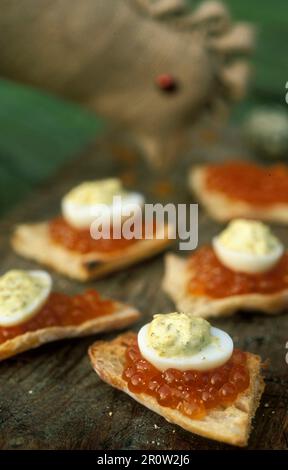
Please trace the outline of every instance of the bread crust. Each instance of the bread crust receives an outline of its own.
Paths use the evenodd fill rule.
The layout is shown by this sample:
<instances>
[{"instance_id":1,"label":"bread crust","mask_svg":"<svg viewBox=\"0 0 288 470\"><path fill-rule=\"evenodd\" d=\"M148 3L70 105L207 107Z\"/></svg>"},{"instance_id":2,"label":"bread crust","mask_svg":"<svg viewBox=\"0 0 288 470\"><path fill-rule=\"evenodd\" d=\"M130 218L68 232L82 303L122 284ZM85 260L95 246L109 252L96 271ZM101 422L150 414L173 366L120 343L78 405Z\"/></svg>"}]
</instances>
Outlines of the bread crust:
<instances>
[{"instance_id":1,"label":"bread crust","mask_svg":"<svg viewBox=\"0 0 288 470\"><path fill-rule=\"evenodd\" d=\"M93 344L89 349L89 356L94 369L101 379L116 388L126 393L143 405L162 416L169 422L176 424L188 431L204 437L238 446L246 446L251 429L251 424L262 395L264 388L264 382L261 376L261 361L259 356L248 353L248 365L250 373L250 384L248 389L239 395L235 403L227 408L219 408L209 411L205 417L200 420L190 419L177 410L159 405L156 399L143 393L137 394L130 392L125 381L121 378L125 362L125 352L126 348L135 337L135 333L129 332L119 336L111 342L100 341Z\"/></svg>"},{"instance_id":2,"label":"bread crust","mask_svg":"<svg viewBox=\"0 0 288 470\"><path fill-rule=\"evenodd\" d=\"M189 272L187 268L187 260L170 253L165 256L165 272L162 284L163 289L171 298L177 306L177 310L186 313L205 318L212 317L219 317L231 315L240 310L251 311L258 311L262 313L271 315L280 313L284 308L288 306L288 289L272 294L258 294L260 293L241 295L237 295L218 299L210 298L206 296L197 296L187 291L187 285L191 276L191 270L193 273L193 266L190 260Z\"/></svg>"},{"instance_id":3,"label":"bread crust","mask_svg":"<svg viewBox=\"0 0 288 470\"><path fill-rule=\"evenodd\" d=\"M115 311L111 314L100 316L76 326L56 326L40 329L35 331L27 332L12 339L10 339L0 345L0 361L30 349L36 348L46 343L66 338L79 337L106 331L123 328L129 325L138 319L140 314L137 310L130 306L115 302Z\"/></svg>"},{"instance_id":4,"label":"bread crust","mask_svg":"<svg viewBox=\"0 0 288 470\"><path fill-rule=\"evenodd\" d=\"M26 258L31 259L49 267L66 276L84 282L92 279L96 279L140 261L162 251L172 242L168 237L169 231L169 227L165 226L165 239L140 240L134 244L120 251L112 253L95 252L86 254L83 254L67 249L59 244L54 243L49 235L49 227L47 222L44 223L19 225L12 236L11 241L12 246L16 253Z\"/></svg>"},{"instance_id":5,"label":"bread crust","mask_svg":"<svg viewBox=\"0 0 288 470\"><path fill-rule=\"evenodd\" d=\"M288 205L282 204L275 204L267 206L258 206L239 200L231 198L219 191L213 191L207 188L205 183L206 171L207 166L195 166L191 171L189 177L189 187L192 190L208 213L212 218L220 222L228 221L234 218L245 217L286 224L288 223Z\"/></svg>"}]
</instances>

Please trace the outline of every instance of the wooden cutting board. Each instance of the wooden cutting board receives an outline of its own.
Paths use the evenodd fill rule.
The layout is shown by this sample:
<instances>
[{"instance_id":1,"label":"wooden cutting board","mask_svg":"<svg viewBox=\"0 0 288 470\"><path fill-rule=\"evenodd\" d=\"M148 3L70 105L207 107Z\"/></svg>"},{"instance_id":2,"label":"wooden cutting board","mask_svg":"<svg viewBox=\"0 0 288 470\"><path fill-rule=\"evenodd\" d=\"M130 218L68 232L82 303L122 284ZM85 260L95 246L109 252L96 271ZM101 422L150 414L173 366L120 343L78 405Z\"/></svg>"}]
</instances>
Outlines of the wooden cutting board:
<instances>
[{"instance_id":1,"label":"wooden cutting board","mask_svg":"<svg viewBox=\"0 0 288 470\"><path fill-rule=\"evenodd\" d=\"M118 333L110 333L87 338L59 341L25 353L0 364L0 449L143 449L225 449L230 447L195 436L175 426L138 404L127 396L103 383L92 370L87 355L87 347L98 338L111 338ZM151 201L161 200L180 202L193 202L187 190L187 170L192 160L197 162L227 158L248 156L247 151L233 130L221 135L209 131L202 131L191 139L191 150L172 169L155 173L148 169L134 152L114 143L110 135L110 144L105 141L99 141L42 188L2 221L0 225L1 274L12 268L35 268L35 264L17 257L9 248L9 236L16 223L46 219L58 213L60 197L71 187L82 180L117 175L121 176L126 185L143 190ZM285 346L288 339L288 311L282 315L273 317L248 312L212 322L231 334L237 346L261 355L263 359L270 359L270 366L266 373L266 390L256 416L249 445L249 449L288 449L288 365L285 361ZM163 259L161 255L103 280L89 283L86 287L95 287L105 295L135 304L144 315L135 330L155 313L174 311L174 306L160 288L163 271ZM207 243L221 227L200 211L199 244ZM68 280L53 273L55 288L69 293L80 292L85 286ZM288 247L287 227L275 227L275 231Z\"/></svg>"}]
</instances>

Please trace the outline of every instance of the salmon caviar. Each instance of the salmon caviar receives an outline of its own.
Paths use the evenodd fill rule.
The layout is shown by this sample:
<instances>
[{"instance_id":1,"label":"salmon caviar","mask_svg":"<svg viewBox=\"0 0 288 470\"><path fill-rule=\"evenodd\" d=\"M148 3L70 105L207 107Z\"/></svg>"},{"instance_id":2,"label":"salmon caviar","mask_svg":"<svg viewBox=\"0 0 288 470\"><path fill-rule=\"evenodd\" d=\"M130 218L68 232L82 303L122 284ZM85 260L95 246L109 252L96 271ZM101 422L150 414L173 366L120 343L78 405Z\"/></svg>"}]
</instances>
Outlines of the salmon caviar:
<instances>
[{"instance_id":1,"label":"salmon caviar","mask_svg":"<svg viewBox=\"0 0 288 470\"><path fill-rule=\"evenodd\" d=\"M78 229L71 226L61 217L51 220L49 226L49 230L50 236L54 242L63 246L69 250L72 250L83 254L98 251L109 253L124 249L129 246L138 241L137 239L131 239L129 240L124 238L116 239L111 238L109 239L103 239L96 240L92 238L89 229Z\"/></svg>"},{"instance_id":2,"label":"salmon caviar","mask_svg":"<svg viewBox=\"0 0 288 470\"><path fill-rule=\"evenodd\" d=\"M79 294L71 297L63 293L51 293L47 301L42 308L36 315L26 322L9 328L0 327L0 344L6 341L14 338L27 332L35 331L43 328L71 326L76 326L100 316L107 315L113 312L115 304L111 301L106 299L101 299L98 292L94 290L89 290L82 294Z\"/></svg>"},{"instance_id":3,"label":"salmon caviar","mask_svg":"<svg viewBox=\"0 0 288 470\"><path fill-rule=\"evenodd\" d=\"M222 366L212 370L203 372L192 370L182 371L175 369L168 369L162 372L157 369L142 357L138 345L136 337L134 341L126 350L126 360L122 377L127 383L129 390L134 393L144 393L154 397L160 405L181 411L185 415L194 419L200 419L204 417L208 410L220 406L227 406L233 403L239 394L248 388L250 382L249 371L247 365L247 355L242 351L235 349L229 361Z\"/></svg>"},{"instance_id":4,"label":"salmon caviar","mask_svg":"<svg viewBox=\"0 0 288 470\"><path fill-rule=\"evenodd\" d=\"M195 252L190 258L188 262L188 269L190 268L191 275L188 284L188 291L194 295L205 296L213 298L222 298L230 296L249 294L253 293L270 294L278 292L288 288L288 255L286 252L276 265L272 269L265 273L257 274L248 274L233 271L223 265L217 257L212 247L208 246L204 246Z\"/></svg>"},{"instance_id":5,"label":"salmon caviar","mask_svg":"<svg viewBox=\"0 0 288 470\"><path fill-rule=\"evenodd\" d=\"M262 167L252 163L240 161L233 161L220 164L208 166L206 170L206 177L205 184L208 189L222 192L231 198L254 204L260 206L278 203L288 204L288 167L284 165L262 166Z\"/></svg>"}]
</instances>

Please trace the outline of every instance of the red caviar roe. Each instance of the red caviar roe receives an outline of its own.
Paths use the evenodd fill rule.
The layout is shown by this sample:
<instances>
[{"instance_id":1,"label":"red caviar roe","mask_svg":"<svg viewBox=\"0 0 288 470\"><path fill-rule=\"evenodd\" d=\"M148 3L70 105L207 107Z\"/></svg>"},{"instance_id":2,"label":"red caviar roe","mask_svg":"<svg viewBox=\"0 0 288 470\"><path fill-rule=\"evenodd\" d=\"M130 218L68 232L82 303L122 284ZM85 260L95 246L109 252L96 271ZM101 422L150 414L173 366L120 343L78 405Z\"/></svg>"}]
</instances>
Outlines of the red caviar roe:
<instances>
[{"instance_id":1,"label":"red caviar roe","mask_svg":"<svg viewBox=\"0 0 288 470\"><path fill-rule=\"evenodd\" d=\"M110 300L102 299L97 291L93 290L89 290L81 294L79 294L71 297L63 293L51 293L47 301L39 312L33 317L25 323L11 327L0 327L0 344L6 341L28 332L50 327L76 326L99 316L107 315L113 312L115 303Z\"/></svg>"},{"instance_id":2,"label":"red caviar roe","mask_svg":"<svg viewBox=\"0 0 288 470\"><path fill-rule=\"evenodd\" d=\"M288 288L288 253L284 254L275 267L265 273L254 275L233 271L223 265L217 257L212 247L208 246L204 246L191 255L188 265L191 271L191 276L188 285L188 291L194 295L205 296L213 298L222 298L231 296L255 293L269 294L281 291Z\"/></svg>"},{"instance_id":3,"label":"red caviar roe","mask_svg":"<svg viewBox=\"0 0 288 470\"><path fill-rule=\"evenodd\" d=\"M208 189L221 192L234 199L240 200L260 206L266 206L278 203L288 204L288 167L284 165L260 166L254 163L239 161L233 161L220 164L210 165L205 170L206 175L205 184Z\"/></svg>"},{"instance_id":4,"label":"red caviar roe","mask_svg":"<svg viewBox=\"0 0 288 470\"><path fill-rule=\"evenodd\" d=\"M157 370L154 366L144 359L140 352L136 337L135 340L126 350L126 358L124 370L122 375L123 379L127 382L129 390L134 393L144 393L153 396L160 405L181 411L185 415L194 419L200 419L204 417L209 409L212 409L218 406L226 406L232 404L236 399L239 394L248 388L250 381L249 372L247 364L247 354L235 348L230 360L220 367L204 372L194 370L180 371L176 369L168 369L163 372Z\"/></svg>"},{"instance_id":5,"label":"red caviar roe","mask_svg":"<svg viewBox=\"0 0 288 470\"><path fill-rule=\"evenodd\" d=\"M118 251L132 245L139 240L135 239L131 239L129 240L124 238L116 239L111 238L107 239L102 238L98 240L92 239L89 229L78 229L68 224L64 218L60 217L50 221L49 226L49 230L50 236L54 242L61 245L69 250L75 251L83 254L95 251L99 251L108 253Z\"/></svg>"}]
</instances>

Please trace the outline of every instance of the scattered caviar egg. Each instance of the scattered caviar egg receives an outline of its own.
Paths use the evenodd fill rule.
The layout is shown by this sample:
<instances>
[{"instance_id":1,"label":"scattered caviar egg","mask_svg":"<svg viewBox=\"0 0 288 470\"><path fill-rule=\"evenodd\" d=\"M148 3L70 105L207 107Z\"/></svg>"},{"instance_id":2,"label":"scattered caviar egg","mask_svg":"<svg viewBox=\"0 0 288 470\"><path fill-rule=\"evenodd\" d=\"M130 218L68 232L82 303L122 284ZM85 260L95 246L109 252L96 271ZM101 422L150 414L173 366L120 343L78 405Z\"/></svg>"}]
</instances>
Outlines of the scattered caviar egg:
<instances>
[{"instance_id":1,"label":"scattered caviar egg","mask_svg":"<svg viewBox=\"0 0 288 470\"><path fill-rule=\"evenodd\" d=\"M214 328L204 319L194 317L188 314L175 312L163 315L156 315L150 324L143 325L138 334L138 342L140 351L143 357L157 369L163 371L171 368L180 371L192 369L199 371L207 370L218 367L225 363L231 357L233 350L233 342L230 336L226 333L218 328Z\"/></svg>"},{"instance_id":2,"label":"scattered caviar egg","mask_svg":"<svg viewBox=\"0 0 288 470\"><path fill-rule=\"evenodd\" d=\"M110 223L112 218L114 218L121 223L122 219L133 214L143 206L144 202L144 198L142 194L134 192L129 192L124 189L120 180L116 178L110 178L102 180L88 181L81 184L72 189L69 193L65 195L62 201L62 213L65 220L73 227L78 229L89 228L96 219L101 219L102 224Z\"/></svg>"},{"instance_id":3,"label":"scattered caviar egg","mask_svg":"<svg viewBox=\"0 0 288 470\"><path fill-rule=\"evenodd\" d=\"M44 271L31 271L11 270L0 278L0 327L9 327L21 324L37 314L48 298L51 291L52 283L51 275Z\"/></svg>"},{"instance_id":4,"label":"scattered caviar egg","mask_svg":"<svg viewBox=\"0 0 288 470\"><path fill-rule=\"evenodd\" d=\"M257 274L269 271L278 263L284 252L283 246L277 238L272 233L269 227L261 222L252 220L237 219L229 223L226 229L213 239L213 248L217 257L226 267L237 272L242 272L250 274Z\"/></svg>"}]
</instances>

